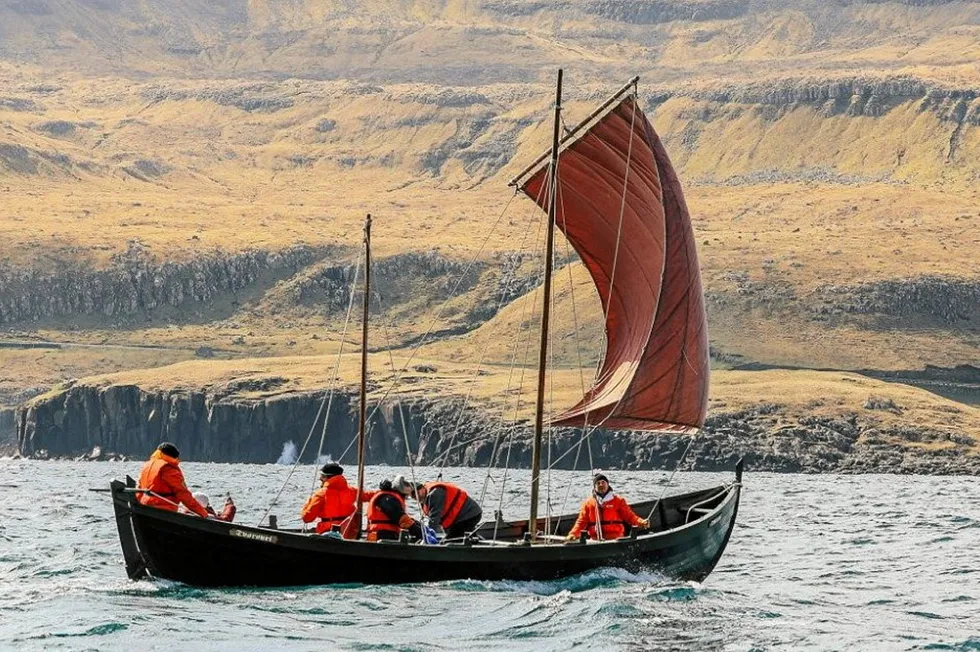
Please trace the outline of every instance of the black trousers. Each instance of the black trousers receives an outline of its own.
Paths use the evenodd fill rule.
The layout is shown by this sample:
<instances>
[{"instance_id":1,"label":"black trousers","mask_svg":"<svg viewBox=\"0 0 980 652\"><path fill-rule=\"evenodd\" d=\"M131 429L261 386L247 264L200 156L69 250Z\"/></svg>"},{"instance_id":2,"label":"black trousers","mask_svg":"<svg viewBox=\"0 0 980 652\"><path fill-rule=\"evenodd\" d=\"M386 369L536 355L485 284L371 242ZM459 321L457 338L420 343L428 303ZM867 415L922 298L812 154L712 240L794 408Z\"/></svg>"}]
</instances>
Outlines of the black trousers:
<instances>
[{"instance_id":1,"label":"black trousers","mask_svg":"<svg viewBox=\"0 0 980 652\"><path fill-rule=\"evenodd\" d=\"M467 533L472 532L480 522L482 519L482 514L463 520L455 522L448 528L446 530L446 538L461 538Z\"/></svg>"}]
</instances>

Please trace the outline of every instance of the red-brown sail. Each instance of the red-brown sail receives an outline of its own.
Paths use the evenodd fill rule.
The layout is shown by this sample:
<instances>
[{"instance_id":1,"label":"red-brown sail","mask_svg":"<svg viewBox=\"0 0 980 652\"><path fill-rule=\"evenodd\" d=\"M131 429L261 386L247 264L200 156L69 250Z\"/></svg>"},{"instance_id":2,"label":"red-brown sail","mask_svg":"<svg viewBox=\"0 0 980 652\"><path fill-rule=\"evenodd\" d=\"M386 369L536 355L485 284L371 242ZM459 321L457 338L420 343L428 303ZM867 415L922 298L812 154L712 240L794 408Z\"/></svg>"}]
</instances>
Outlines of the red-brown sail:
<instances>
[{"instance_id":1,"label":"red-brown sail","mask_svg":"<svg viewBox=\"0 0 980 652\"><path fill-rule=\"evenodd\" d=\"M594 120L594 124L562 146L558 169L556 226L564 232L593 278L606 316L607 349L594 385L577 404L551 421L553 425L592 425L620 429L689 431L703 426L708 395L709 369L707 329L694 234L680 184L660 139L631 95ZM523 192L546 208L548 192L540 192L549 175L547 166L542 166L518 184Z\"/></svg>"}]
</instances>

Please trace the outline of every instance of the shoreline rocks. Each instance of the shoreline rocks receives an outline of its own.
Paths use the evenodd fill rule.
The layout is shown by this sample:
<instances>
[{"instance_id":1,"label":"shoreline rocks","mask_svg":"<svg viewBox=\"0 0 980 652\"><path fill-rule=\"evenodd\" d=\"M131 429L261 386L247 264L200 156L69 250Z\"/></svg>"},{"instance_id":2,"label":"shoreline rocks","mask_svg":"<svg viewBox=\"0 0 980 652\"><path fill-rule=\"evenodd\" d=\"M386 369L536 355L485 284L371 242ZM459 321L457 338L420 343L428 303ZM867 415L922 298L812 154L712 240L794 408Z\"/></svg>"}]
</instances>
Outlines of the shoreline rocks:
<instances>
[{"instance_id":1,"label":"shoreline rocks","mask_svg":"<svg viewBox=\"0 0 980 652\"><path fill-rule=\"evenodd\" d=\"M213 393L147 392L131 384L99 388L79 385L33 400L18 409L16 419L18 451L22 456L77 459L144 458L162 439L176 443L186 459L194 461L274 463L287 441L300 447L312 429L314 443L325 425L320 410L323 393L298 393L248 400ZM871 415L855 413L835 416L788 415L780 405L759 404L743 410L712 413L693 443L687 436L635 432L597 431L590 436L594 465L615 469L679 468L683 470L728 471L742 457L750 470L807 473L899 473L980 475L980 454L972 453L974 442L969 437L939 428L882 427ZM470 406L461 416L462 402L456 397L371 406L366 461L370 464L404 464L406 437L418 464L445 463L456 466L502 465L509 458L511 467L529 467L532 435L529 423L506 424ZM335 393L328 417L325 453L340 460L356 434L356 396ZM578 429L559 429L553 434L551 453L556 468L572 469L578 452L580 468L587 457ZM312 461L316 452L308 450L302 459Z\"/></svg>"}]
</instances>

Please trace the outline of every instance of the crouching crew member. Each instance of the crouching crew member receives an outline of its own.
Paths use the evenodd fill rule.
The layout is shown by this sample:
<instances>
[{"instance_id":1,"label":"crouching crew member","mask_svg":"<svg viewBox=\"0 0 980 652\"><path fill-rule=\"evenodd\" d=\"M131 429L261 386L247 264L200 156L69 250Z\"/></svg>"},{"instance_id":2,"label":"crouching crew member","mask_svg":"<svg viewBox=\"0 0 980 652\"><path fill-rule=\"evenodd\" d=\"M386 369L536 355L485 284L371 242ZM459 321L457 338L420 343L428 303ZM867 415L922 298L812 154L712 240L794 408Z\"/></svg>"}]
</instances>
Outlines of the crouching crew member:
<instances>
[{"instance_id":1,"label":"crouching crew member","mask_svg":"<svg viewBox=\"0 0 980 652\"><path fill-rule=\"evenodd\" d=\"M209 496L202 492L193 492L193 497L204 507L207 512L209 517L226 522L233 522L237 508L230 494L226 499L221 512L216 512L210 502ZM191 513L188 509L182 505L178 511L182 513Z\"/></svg>"},{"instance_id":2,"label":"crouching crew member","mask_svg":"<svg viewBox=\"0 0 980 652\"><path fill-rule=\"evenodd\" d=\"M355 511L355 505L357 490L349 486L346 479L343 475L344 469L336 463L328 463L322 467L320 473L321 487L313 493L302 508L301 516L303 523L309 523L319 519L316 525L316 533L321 534L331 531L334 525L344 527L344 523Z\"/></svg>"},{"instance_id":3,"label":"crouching crew member","mask_svg":"<svg viewBox=\"0 0 980 652\"><path fill-rule=\"evenodd\" d=\"M208 517L208 512L193 496L186 486L182 472L179 467L179 451L173 443L162 442L141 469L138 487L153 493L137 493L137 499L141 504L175 512L181 504L190 511L202 517Z\"/></svg>"},{"instance_id":4,"label":"crouching crew member","mask_svg":"<svg viewBox=\"0 0 980 652\"><path fill-rule=\"evenodd\" d=\"M401 530L406 530L415 539L422 538L421 524L406 513L406 501L403 493L394 489L392 481L386 479L381 482L377 492L372 492L367 511L367 537L368 541L387 540L398 540Z\"/></svg>"},{"instance_id":5,"label":"crouching crew member","mask_svg":"<svg viewBox=\"0 0 980 652\"><path fill-rule=\"evenodd\" d=\"M398 481L413 490L411 495L420 503L423 512L428 518L428 525L439 535L443 535L447 538L458 538L476 529L482 519L482 508L465 490L453 484L445 482L431 482L413 487L401 475L393 484ZM396 485L395 489L401 489Z\"/></svg>"},{"instance_id":6,"label":"crouching crew member","mask_svg":"<svg viewBox=\"0 0 980 652\"><path fill-rule=\"evenodd\" d=\"M593 494L583 502L578 518L566 538L570 540L578 539L584 530L590 538L596 540L611 540L623 537L626 532L625 526L649 528L649 521L638 516L624 499L613 492L606 476L602 473L596 473L593 477Z\"/></svg>"}]
</instances>

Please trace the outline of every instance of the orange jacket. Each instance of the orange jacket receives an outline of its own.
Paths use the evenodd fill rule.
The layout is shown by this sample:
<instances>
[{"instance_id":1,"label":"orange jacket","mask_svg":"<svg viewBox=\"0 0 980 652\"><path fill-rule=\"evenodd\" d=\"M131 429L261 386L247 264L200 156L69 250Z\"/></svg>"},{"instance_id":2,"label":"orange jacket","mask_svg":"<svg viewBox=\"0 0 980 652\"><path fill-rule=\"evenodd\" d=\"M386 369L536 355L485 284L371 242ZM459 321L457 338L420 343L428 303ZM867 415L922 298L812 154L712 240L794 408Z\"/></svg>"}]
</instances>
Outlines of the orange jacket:
<instances>
[{"instance_id":1,"label":"orange jacket","mask_svg":"<svg viewBox=\"0 0 980 652\"><path fill-rule=\"evenodd\" d=\"M235 504L231 503L226 503L223 507L220 513L216 512L213 507L209 505L206 509L209 515L219 520L227 522L232 522L237 512L237 508Z\"/></svg>"},{"instance_id":2,"label":"orange jacket","mask_svg":"<svg viewBox=\"0 0 980 652\"><path fill-rule=\"evenodd\" d=\"M422 504L423 514L430 515L430 505L428 499L433 489L440 488L445 492L445 497L439 517L439 524L442 528L447 529L452 526L463 507L468 497L466 491L452 484L441 482L431 482L424 485L427 492L426 500Z\"/></svg>"},{"instance_id":3,"label":"orange jacket","mask_svg":"<svg viewBox=\"0 0 980 652\"><path fill-rule=\"evenodd\" d=\"M178 459L170 457L157 449L144 465L141 471L138 486L142 489L147 489L162 497L145 493L137 493L137 499L141 504L175 512L181 503L197 515L205 518L209 515L205 509L192 495L185 485L184 477L178 465Z\"/></svg>"},{"instance_id":4,"label":"orange jacket","mask_svg":"<svg viewBox=\"0 0 980 652\"><path fill-rule=\"evenodd\" d=\"M569 534L576 539L583 530L587 532L589 537L593 539L608 540L622 538L625 534L625 524L637 528L643 523L643 519L633 512L628 503L622 497L615 495L600 504L594 494L584 501L581 507L579 515Z\"/></svg>"},{"instance_id":5,"label":"orange jacket","mask_svg":"<svg viewBox=\"0 0 980 652\"><path fill-rule=\"evenodd\" d=\"M372 539L371 534L384 531L397 533L402 529L407 529L416 521L406 514L406 504L405 497L398 491L378 491L373 493L369 502L367 512L367 528L368 540ZM391 515L384 513L379 504L379 500L385 496L391 496L396 499L401 509L401 515L394 521Z\"/></svg>"},{"instance_id":6,"label":"orange jacket","mask_svg":"<svg viewBox=\"0 0 980 652\"><path fill-rule=\"evenodd\" d=\"M346 479L343 475L336 475L327 479L321 487L313 493L302 508L301 517L304 523L309 523L319 518L316 528L316 533L322 533L330 531L334 525L340 525L355 512L356 489L349 486Z\"/></svg>"}]
</instances>

